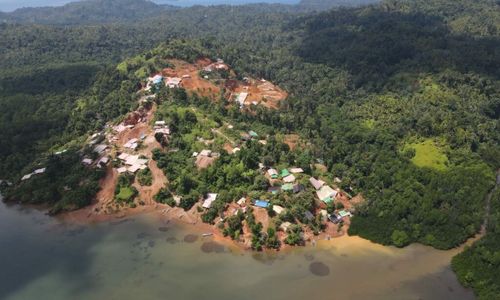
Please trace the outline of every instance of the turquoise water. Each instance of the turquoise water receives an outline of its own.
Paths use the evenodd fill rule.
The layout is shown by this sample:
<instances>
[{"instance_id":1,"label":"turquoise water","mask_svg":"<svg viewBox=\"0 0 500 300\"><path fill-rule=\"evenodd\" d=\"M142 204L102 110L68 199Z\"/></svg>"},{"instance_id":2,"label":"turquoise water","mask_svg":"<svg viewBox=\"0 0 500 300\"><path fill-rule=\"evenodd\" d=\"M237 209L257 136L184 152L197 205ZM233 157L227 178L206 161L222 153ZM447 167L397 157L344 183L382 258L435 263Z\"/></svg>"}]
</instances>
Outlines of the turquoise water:
<instances>
[{"instance_id":1,"label":"turquoise water","mask_svg":"<svg viewBox=\"0 0 500 300\"><path fill-rule=\"evenodd\" d=\"M8 207L2 204L0 208L0 299L187 299L306 299L312 297L317 300L324 299L474 299L471 291L462 288L449 268L449 260L453 254L448 251L439 251L416 245L403 250L375 245L360 239L349 238L320 243L316 248L298 248L286 253L268 254L231 250L198 235L192 227L182 228L152 214L96 225L80 225L68 224L48 217L38 210L16 206Z\"/></svg>"}]
</instances>

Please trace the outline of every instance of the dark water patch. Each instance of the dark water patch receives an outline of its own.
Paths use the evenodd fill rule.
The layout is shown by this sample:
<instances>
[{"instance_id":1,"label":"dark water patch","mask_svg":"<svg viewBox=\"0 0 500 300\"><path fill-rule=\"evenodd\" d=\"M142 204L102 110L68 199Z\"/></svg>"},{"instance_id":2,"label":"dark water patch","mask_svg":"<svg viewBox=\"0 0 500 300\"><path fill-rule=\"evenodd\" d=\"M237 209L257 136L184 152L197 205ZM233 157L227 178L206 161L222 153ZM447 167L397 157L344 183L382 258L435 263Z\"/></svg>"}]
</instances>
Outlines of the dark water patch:
<instances>
[{"instance_id":1,"label":"dark water patch","mask_svg":"<svg viewBox=\"0 0 500 300\"><path fill-rule=\"evenodd\" d=\"M253 255L252 253L252 258L257 261L264 264L265 265L271 266L278 258L278 256L270 254L264 253L254 253Z\"/></svg>"},{"instance_id":2,"label":"dark water patch","mask_svg":"<svg viewBox=\"0 0 500 300\"><path fill-rule=\"evenodd\" d=\"M308 261L313 261L314 259L314 255L309 253L305 253L307 254L304 254L304 256L307 262Z\"/></svg>"},{"instance_id":3,"label":"dark water patch","mask_svg":"<svg viewBox=\"0 0 500 300\"><path fill-rule=\"evenodd\" d=\"M200 248L201 248L202 252L207 253L211 253L213 252L218 253L222 253L225 251L225 247L222 245L216 242L212 241L207 241L202 244Z\"/></svg>"},{"instance_id":4,"label":"dark water patch","mask_svg":"<svg viewBox=\"0 0 500 300\"><path fill-rule=\"evenodd\" d=\"M321 262L314 262L310 264L309 269L312 274L319 276L326 276L330 274L330 269L328 266Z\"/></svg>"},{"instance_id":5,"label":"dark water patch","mask_svg":"<svg viewBox=\"0 0 500 300\"><path fill-rule=\"evenodd\" d=\"M149 236L149 234L144 232L137 234L137 239L143 239Z\"/></svg>"},{"instance_id":6,"label":"dark water patch","mask_svg":"<svg viewBox=\"0 0 500 300\"><path fill-rule=\"evenodd\" d=\"M65 236L70 237L74 237L81 234L85 232L86 228L82 226L72 229L69 229L65 231Z\"/></svg>"},{"instance_id":7,"label":"dark water patch","mask_svg":"<svg viewBox=\"0 0 500 300\"><path fill-rule=\"evenodd\" d=\"M158 231L162 232L166 232L170 229L167 227L160 227L159 226Z\"/></svg>"},{"instance_id":8,"label":"dark water patch","mask_svg":"<svg viewBox=\"0 0 500 300\"><path fill-rule=\"evenodd\" d=\"M193 243L197 241L198 240L198 236L193 234L189 234L184 237L184 242L189 243Z\"/></svg>"},{"instance_id":9,"label":"dark water patch","mask_svg":"<svg viewBox=\"0 0 500 300\"><path fill-rule=\"evenodd\" d=\"M171 244L175 244L179 242L179 240L175 237L168 237L167 239L166 237L166 242Z\"/></svg>"},{"instance_id":10,"label":"dark water patch","mask_svg":"<svg viewBox=\"0 0 500 300\"><path fill-rule=\"evenodd\" d=\"M154 240L150 240L148 243L148 246L151 248L155 247L156 243Z\"/></svg>"},{"instance_id":11,"label":"dark water patch","mask_svg":"<svg viewBox=\"0 0 500 300\"><path fill-rule=\"evenodd\" d=\"M114 226L119 225L132 221L131 219L122 219L122 220L110 222L109 223L110 226Z\"/></svg>"}]
</instances>

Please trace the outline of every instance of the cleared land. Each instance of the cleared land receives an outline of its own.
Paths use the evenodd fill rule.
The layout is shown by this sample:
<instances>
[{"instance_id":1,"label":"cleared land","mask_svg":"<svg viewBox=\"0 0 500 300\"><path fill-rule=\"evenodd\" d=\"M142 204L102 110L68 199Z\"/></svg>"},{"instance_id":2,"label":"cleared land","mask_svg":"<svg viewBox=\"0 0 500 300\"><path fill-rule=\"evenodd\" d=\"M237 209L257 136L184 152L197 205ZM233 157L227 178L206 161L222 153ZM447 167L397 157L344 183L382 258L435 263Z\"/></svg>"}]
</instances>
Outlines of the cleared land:
<instances>
[{"instance_id":1,"label":"cleared land","mask_svg":"<svg viewBox=\"0 0 500 300\"><path fill-rule=\"evenodd\" d=\"M441 171L447 170L447 165L448 159L442 148L437 145L434 140L429 139L419 143L413 143L405 145L405 149L415 149L415 155L412 159L412 161L416 166L421 167L425 167Z\"/></svg>"}]
</instances>

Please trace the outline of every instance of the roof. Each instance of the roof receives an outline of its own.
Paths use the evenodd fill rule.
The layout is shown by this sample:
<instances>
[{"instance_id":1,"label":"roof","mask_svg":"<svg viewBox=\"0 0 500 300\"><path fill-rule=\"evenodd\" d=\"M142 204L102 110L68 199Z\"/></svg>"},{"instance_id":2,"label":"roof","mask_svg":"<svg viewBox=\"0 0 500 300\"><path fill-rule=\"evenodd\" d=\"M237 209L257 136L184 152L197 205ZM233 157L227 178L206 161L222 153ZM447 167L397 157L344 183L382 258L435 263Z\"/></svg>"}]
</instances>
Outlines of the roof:
<instances>
[{"instance_id":1,"label":"roof","mask_svg":"<svg viewBox=\"0 0 500 300\"><path fill-rule=\"evenodd\" d=\"M316 190L319 190L325 183L324 181L315 179L314 177L311 177L309 180L312 185L313 185Z\"/></svg>"},{"instance_id":2,"label":"roof","mask_svg":"<svg viewBox=\"0 0 500 300\"><path fill-rule=\"evenodd\" d=\"M255 206L263 208L267 208L270 204L269 205L269 201L263 200L255 200L254 203Z\"/></svg>"},{"instance_id":3,"label":"roof","mask_svg":"<svg viewBox=\"0 0 500 300\"><path fill-rule=\"evenodd\" d=\"M158 84L161 83L161 82L163 79L164 78L160 75L155 75L151 80L154 84Z\"/></svg>"},{"instance_id":4,"label":"roof","mask_svg":"<svg viewBox=\"0 0 500 300\"><path fill-rule=\"evenodd\" d=\"M41 168L36 170L32 173L35 174L40 174L45 173L46 169L47 168Z\"/></svg>"},{"instance_id":5,"label":"roof","mask_svg":"<svg viewBox=\"0 0 500 300\"><path fill-rule=\"evenodd\" d=\"M92 164L93 160L89 158L86 158L82 160L82 163L85 164L89 165Z\"/></svg>"},{"instance_id":6,"label":"roof","mask_svg":"<svg viewBox=\"0 0 500 300\"><path fill-rule=\"evenodd\" d=\"M127 168L125 167L121 167L117 169L117 170L119 174L127 172Z\"/></svg>"},{"instance_id":7,"label":"roof","mask_svg":"<svg viewBox=\"0 0 500 300\"><path fill-rule=\"evenodd\" d=\"M207 208L207 209L210 208L212 204L216 199L218 195L218 194L213 193L209 193L205 199L202 205L202 207Z\"/></svg>"},{"instance_id":8,"label":"roof","mask_svg":"<svg viewBox=\"0 0 500 300\"><path fill-rule=\"evenodd\" d=\"M288 229L292 224L289 222L283 222L280 226L280 228L284 230L286 232Z\"/></svg>"},{"instance_id":9,"label":"roof","mask_svg":"<svg viewBox=\"0 0 500 300\"><path fill-rule=\"evenodd\" d=\"M314 219L314 216L310 211L306 210L304 214L306 219L310 220Z\"/></svg>"},{"instance_id":10,"label":"roof","mask_svg":"<svg viewBox=\"0 0 500 300\"><path fill-rule=\"evenodd\" d=\"M268 170L267 173L271 176L277 176L278 174L278 173L276 169L272 169L272 168Z\"/></svg>"},{"instance_id":11,"label":"roof","mask_svg":"<svg viewBox=\"0 0 500 300\"><path fill-rule=\"evenodd\" d=\"M27 174L22 177L21 179L22 181L30 179L33 174L31 173L32 174Z\"/></svg>"},{"instance_id":12,"label":"roof","mask_svg":"<svg viewBox=\"0 0 500 300\"><path fill-rule=\"evenodd\" d=\"M284 191L292 191L293 189L293 185L291 183L287 183L287 184L282 185L281 189Z\"/></svg>"},{"instance_id":13,"label":"roof","mask_svg":"<svg viewBox=\"0 0 500 300\"><path fill-rule=\"evenodd\" d=\"M277 205L273 205L273 211L277 213L277 214L281 214L285 209L282 207Z\"/></svg>"},{"instance_id":14,"label":"roof","mask_svg":"<svg viewBox=\"0 0 500 300\"><path fill-rule=\"evenodd\" d=\"M103 144L99 144L101 145L97 145L94 149L94 152L99 153L103 152L108 146Z\"/></svg>"},{"instance_id":15,"label":"roof","mask_svg":"<svg viewBox=\"0 0 500 300\"><path fill-rule=\"evenodd\" d=\"M133 173L137 172L141 167L141 165L139 164L134 164L130 166L129 166L127 170Z\"/></svg>"},{"instance_id":16,"label":"roof","mask_svg":"<svg viewBox=\"0 0 500 300\"><path fill-rule=\"evenodd\" d=\"M281 169L280 175L281 177L285 177L289 175L290 175L290 173L287 169L283 169L282 171Z\"/></svg>"},{"instance_id":17,"label":"roof","mask_svg":"<svg viewBox=\"0 0 500 300\"><path fill-rule=\"evenodd\" d=\"M302 173L305 171L301 168L292 168L291 167L290 172L294 174L298 173Z\"/></svg>"},{"instance_id":18,"label":"roof","mask_svg":"<svg viewBox=\"0 0 500 300\"><path fill-rule=\"evenodd\" d=\"M251 130L247 133L252 137L258 137L258 135L255 131Z\"/></svg>"},{"instance_id":19,"label":"roof","mask_svg":"<svg viewBox=\"0 0 500 300\"><path fill-rule=\"evenodd\" d=\"M278 193L280 189L280 187L272 186L270 187L269 187L267 191L274 194Z\"/></svg>"},{"instance_id":20,"label":"roof","mask_svg":"<svg viewBox=\"0 0 500 300\"><path fill-rule=\"evenodd\" d=\"M301 184L295 184L293 187L294 194L295 193L297 193L304 190L304 186Z\"/></svg>"},{"instance_id":21,"label":"roof","mask_svg":"<svg viewBox=\"0 0 500 300\"><path fill-rule=\"evenodd\" d=\"M346 217L351 216L353 215L349 212L345 210L342 210L338 212L339 216L343 218Z\"/></svg>"},{"instance_id":22,"label":"roof","mask_svg":"<svg viewBox=\"0 0 500 300\"><path fill-rule=\"evenodd\" d=\"M285 177L284 176L283 181L287 183L291 183L295 181L296 179L294 175L289 175Z\"/></svg>"},{"instance_id":23,"label":"roof","mask_svg":"<svg viewBox=\"0 0 500 300\"><path fill-rule=\"evenodd\" d=\"M204 156L209 156L213 153L212 152L211 150L205 150L207 149L203 150L199 153L199 155Z\"/></svg>"},{"instance_id":24,"label":"roof","mask_svg":"<svg viewBox=\"0 0 500 300\"><path fill-rule=\"evenodd\" d=\"M166 121L157 121L156 120L155 125L157 125L161 126L166 125Z\"/></svg>"},{"instance_id":25,"label":"roof","mask_svg":"<svg viewBox=\"0 0 500 300\"><path fill-rule=\"evenodd\" d=\"M241 105L239 106L243 106L245 101L248 96L248 93L244 92L243 92L241 93L240 93L236 99L236 101Z\"/></svg>"},{"instance_id":26,"label":"roof","mask_svg":"<svg viewBox=\"0 0 500 300\"><path fill-rule=\"evenodd\" d=\"M237 201L237 204L241 206L245 204L246 203L246 199L247 198L243 197Z\"/></svg>"},{"instance_id":27,"label":"roof","mask_svg":"<svg viewBox=\"0 0 500 300\"><path fill-rule=\"evenodd\" d=\"M122 153L117 157L121 160L126 160L130 155L126 153Z\"/></svg>"},{"instance_id":28,"label":"roof","mask_svg":"<svg viewBox=\"0 0 500 300\"><path fill-rule=\"evenodd\" d=\"M337 194L337 192L330 187L326 185L323 185L320 190L316 192L319 199L324 202L331 202L333 199Z\"/></svg>"}]
</instances>

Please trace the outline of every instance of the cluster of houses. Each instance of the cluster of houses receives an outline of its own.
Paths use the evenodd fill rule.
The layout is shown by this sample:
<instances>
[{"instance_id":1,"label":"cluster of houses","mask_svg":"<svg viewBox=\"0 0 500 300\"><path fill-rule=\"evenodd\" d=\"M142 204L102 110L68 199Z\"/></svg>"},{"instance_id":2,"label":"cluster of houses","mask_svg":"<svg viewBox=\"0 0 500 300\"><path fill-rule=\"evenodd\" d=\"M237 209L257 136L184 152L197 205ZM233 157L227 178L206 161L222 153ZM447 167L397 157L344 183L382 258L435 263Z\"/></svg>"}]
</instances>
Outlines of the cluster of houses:
<instances>
[{"instance_id":1,"label":"cluster of houses","mask_svg":"<svg viewBox=\"0 0 500 300\"><path fill-rule=\"evenodd\" d=\"M169 126L167 125L165 121L156 121L153 128L156 135L157 134L161 134L166 137L168 137L171 133Z\"/></svg>"},{"instance_id":2,"label":"cluster of houses","mask_svg":"<svg viewBox=\"0 0 500 300\"><path fill-rule=\"evenodd\" d=\"M159 74L152 77L148 77L145 91L149 91L154 88L158 88L159 87L164 83L166 87L171 88L176 88L180 87L182 80L186 78L190 78L190 75L185 75L181 77L183 78L175 77L166 77L164 78L161 74L160 76Z\"/></svg>"},{"instance_id":3,"label":"cluster of houses","mask_svg":"<svg viewBox=\"0 0 500 300\"><path fill-rule=\"evenodd\" d=\"M229 70L229 66L221 59L217 59L216 62L213 63L203 68L203 71L210 73L217 70Z\"/></svg>"},{"instance_id":4,"label":"cluster of houses","mask_svg":"<svg viewBox=\"0 0 500 300\"><path fill-rule=\"evenodd\" d=\"M117 169L118 173L120 174L128 172L132 173L136 173L138 170L142 170L147 168L148 159L144 158L140 158L140 156L138 155L133 155L125 153L121 153L118 157L118 159L122 162L122 166Z\"/></svg>"},{"instance_id":5,"label":"cluster of houses","mask_svg":"<svg viewBox=\"0 0 500 300\"><path fill-rule=\"evenodd\" d=\"M92 140L90 141L89 145L94 146L93 151L95 153L98 155L98 158L95 160L86 156L82 159L82 164L86 165L87 166L96 165L96 167L100 168L104 167L109 163L110 159L107 151L109 148L109 146L105 144L97 144L99 140L98 138L101 137L101 133L97 133L92 136Z\"/></svg>"}]
</instances>

